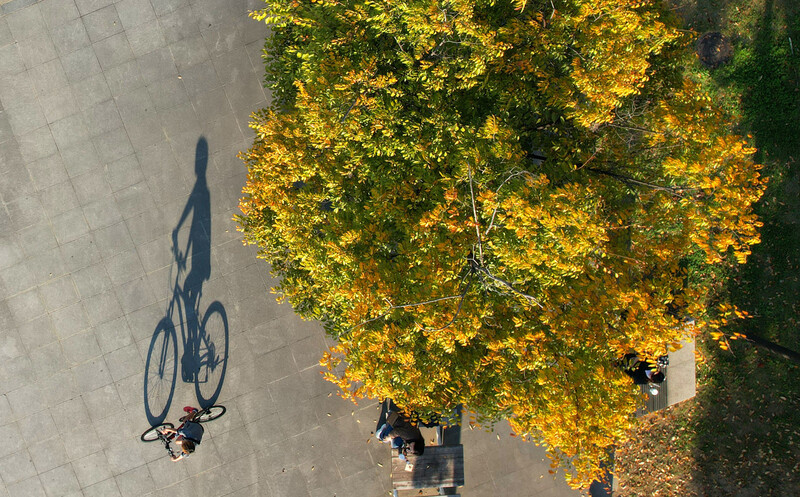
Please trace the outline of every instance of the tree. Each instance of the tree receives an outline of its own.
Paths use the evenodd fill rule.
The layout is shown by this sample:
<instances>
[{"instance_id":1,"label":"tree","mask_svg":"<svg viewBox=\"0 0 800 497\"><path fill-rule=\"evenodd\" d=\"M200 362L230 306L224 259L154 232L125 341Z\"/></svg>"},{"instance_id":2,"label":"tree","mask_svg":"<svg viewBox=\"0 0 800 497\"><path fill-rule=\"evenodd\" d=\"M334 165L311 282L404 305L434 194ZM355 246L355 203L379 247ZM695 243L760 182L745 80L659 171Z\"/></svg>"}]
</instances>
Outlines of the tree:
<instances>
[{"instance_id":1,"label":"tree","mask_svg":"<svg viewBox=\"0 0 800 497\"><path fill-rule=\"evenodd\" d=\"M518 435L546 444L555 466L567 467L569 484L580 486L598 476L608 448L624 438L641 398L614 362L632 349L653 358L702 328L708 287L692 282L697 265L743 261L758 238L758 221L750 208L764 187L744 141L726 131L724 117L697 85L682 77L686 40L663 20L654 2L625 0L470 0L389 2L385 0L267 0L268 7L253 15L273 27L265 49L267 83L274 95L272 106L254 114L255 143L243 156L250 170L238 220L247 242L255 244L281 281L276 291L306 318L320 320L338 343L322 360L346 397L392 397L398 405L426 416L464 403L484 425L506 417Z\"/></svg>"}]
</instances>

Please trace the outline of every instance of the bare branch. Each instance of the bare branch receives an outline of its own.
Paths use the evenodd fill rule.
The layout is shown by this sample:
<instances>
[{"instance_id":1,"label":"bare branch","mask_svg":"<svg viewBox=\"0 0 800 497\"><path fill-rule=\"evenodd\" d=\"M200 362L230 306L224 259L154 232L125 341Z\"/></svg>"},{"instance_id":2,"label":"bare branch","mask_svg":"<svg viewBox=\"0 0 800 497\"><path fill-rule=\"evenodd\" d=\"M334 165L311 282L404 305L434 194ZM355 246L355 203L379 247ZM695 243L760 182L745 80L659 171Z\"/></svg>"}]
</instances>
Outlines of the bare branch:
<instances>
[{"instance_id":1,"label":"bare branch","mask_svg":"<svg viewBox=\"0 0 800 497\"><path fill-rule=\"evenodd\" d=\"M478 248L479 258L482 265L483 263L483 256L481 235L480 230L476 207L474 194L473 187L473 183L471 171L471 168L468 164L468 173L470 184L470 190L474 220L476 225L475 227L478 240Z\"/></svg>"},{"instance_id":2,"label":"bare branch","mask_svg":"<svg viewBox=\"0 0 800 497\"><path fill-rule=\"evenodd\" d=\"M473 281L469 281L464 291L461 296L457 309L452 318L449 322L442 327L434 329L426 329L421 327L421 331L426 332L436 332L441 331L447 328L453 324L457 318L461 310L466 296Z\"/></svg>"},{"instance_id":3,"label":"bare branch","mask_svg":"<svg viewBox=\"0 0 800 497\"><path fill-rule=\"evenodd\" d=\"M495 194L498 194L501 188L509 181L514 178L518 176L528 174L526 175L534 176L529 171L525 170L523 171L519 171L512 174L503 181L499 187L495 190ZM497 210L499 206L493 210L489 225L484 235L488 235L489 231L492 229Z\"/></svg>"},{"instance_id":4,"label":"bare branch","mask_svg":"<svg viewBox=\"0 0 800 497\"><path fill-rule=\"evenodd\" d=\"M512 292L525 298L529 301L532 302L542 309L545 309L540 302L534 297L518 290L513 287L512 283L509 282L493 275L485 268L481 266L476 265L477 270L483 273L491 279L502 284L512 291Z\"/></svg>"}]
</instances>

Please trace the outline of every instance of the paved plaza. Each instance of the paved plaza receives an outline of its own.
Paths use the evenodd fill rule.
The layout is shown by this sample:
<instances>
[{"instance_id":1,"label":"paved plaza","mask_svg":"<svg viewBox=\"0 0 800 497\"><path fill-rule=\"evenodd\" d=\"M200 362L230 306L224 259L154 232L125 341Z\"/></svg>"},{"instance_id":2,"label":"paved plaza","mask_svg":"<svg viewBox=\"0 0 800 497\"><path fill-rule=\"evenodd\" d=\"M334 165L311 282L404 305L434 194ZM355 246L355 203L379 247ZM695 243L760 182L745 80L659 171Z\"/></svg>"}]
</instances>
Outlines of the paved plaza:
<instances>
[{"instance_id":1,"label":"paved plaza","mask_svg":"<svg viewBox=\"0 0 800 497\"><path fill-rule=\"evenodd\" d=\"M253 136L247 125L250 112L266 106L270 95L263 90L261 53L267 27L245 16L260 4L255 0L0 0L0 327L0 497L255 496L317 497L384 496L390 494L390 449L371 440L378 414L377 400L354 405L337 397L333 386L322 379L317 361L329 343L318 323L301 321L288 304L278 305L268 290L275 282L253 248L244 246L232 220L247 172L236 152L247 148ZM494 433L463 430L466 482L462 496L575 496L560 479L551 478L542 450L509 437L507 426ZM198 451L185 461L171 463L158 443L143 444L138 437L153 421L177 421L184 407L206 400L227 406L227 415L206 425L206 435Z\"/></svg>"}]
</instances>

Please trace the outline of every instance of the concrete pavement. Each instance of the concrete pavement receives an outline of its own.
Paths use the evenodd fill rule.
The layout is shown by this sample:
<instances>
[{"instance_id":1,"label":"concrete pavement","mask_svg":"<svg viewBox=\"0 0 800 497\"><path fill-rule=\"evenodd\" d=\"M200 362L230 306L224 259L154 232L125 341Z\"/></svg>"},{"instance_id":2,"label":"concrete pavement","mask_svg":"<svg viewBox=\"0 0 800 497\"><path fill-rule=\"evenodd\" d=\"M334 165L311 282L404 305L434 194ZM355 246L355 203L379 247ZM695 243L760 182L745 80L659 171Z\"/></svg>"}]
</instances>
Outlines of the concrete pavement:
<instances>
[{"instance_id":1,"label":"concrete pavement","mask_svg":"<svg viewBox=\"0 0 800 497\"><path fill-rule=\"evenodd\" d=\"M257 0L13 0L0 2L0 394L0 497L63 496L384 496L390 491L388 449L370 440L378 413L378 401L355 406L336 397L332 386L322 380L316 361L329 343L318 323L300 321L288 305L277 305L268 290L274 282L252 248L243 247L232 220L247 171L235 153L247 147L253 135L247 126L250 111L266 106L269 96L261 87L264 26L245 17L247 10L260 7ZM577 494L549 476L541 450L508 437L506 428L499 435L465 430L466 481L463 496L564 496ZM198 405L198 396L226 405L229 413L210 424L198 453L174 465L157 444L142 444L137 437L154 418L176 421L184 405ZM192 293L174 289L177 260L172 251L173 231L190 258L178 282L194 281ZM197 384L182 373L193 368L206 374Z\"/></svg>"}]
</instances>

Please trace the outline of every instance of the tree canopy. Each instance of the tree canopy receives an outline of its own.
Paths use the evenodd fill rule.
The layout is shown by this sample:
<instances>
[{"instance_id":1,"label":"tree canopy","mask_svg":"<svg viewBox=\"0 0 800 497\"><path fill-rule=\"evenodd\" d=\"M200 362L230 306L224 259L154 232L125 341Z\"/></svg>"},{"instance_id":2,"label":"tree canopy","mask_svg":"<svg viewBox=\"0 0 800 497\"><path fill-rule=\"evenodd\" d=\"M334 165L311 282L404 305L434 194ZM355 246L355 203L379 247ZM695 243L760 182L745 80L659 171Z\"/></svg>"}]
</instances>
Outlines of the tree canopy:
<instances>
[{"instance_id":1,"label":"tree canopy","mask_svg":"<svg viewBox=\"0 0 800 497\"><path fill-rule=\"evenodd\" d=\"M266 80L274 99L269 108L254 113L255 143L243 156L250 170L238 220L247 242L256 244L282 283L275 290L305 318L320 320L338 343L322 360L346 396L391 398L402 407L427 415L463 404L484 424L507 418L518 435L546 445L555 465L568 469L568 483L580 487L596 477L610 447L625 437L641 397L614 361L633 350L654 358L703 327L709 287L692 276L702 266L745 260L761 226L750 208L764 188L745 140L729 133L725 116L696 84L682 76L688 39L661 14L658 3L646 0L266 0L266 8L252 15L273 27L265 47Z\"/></svg>"}]
</instances>

